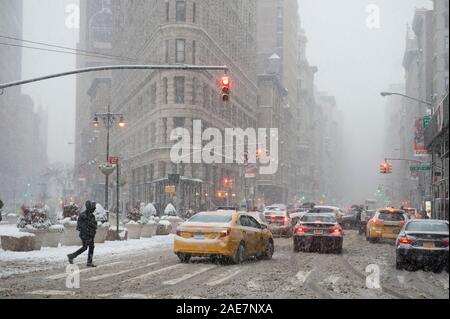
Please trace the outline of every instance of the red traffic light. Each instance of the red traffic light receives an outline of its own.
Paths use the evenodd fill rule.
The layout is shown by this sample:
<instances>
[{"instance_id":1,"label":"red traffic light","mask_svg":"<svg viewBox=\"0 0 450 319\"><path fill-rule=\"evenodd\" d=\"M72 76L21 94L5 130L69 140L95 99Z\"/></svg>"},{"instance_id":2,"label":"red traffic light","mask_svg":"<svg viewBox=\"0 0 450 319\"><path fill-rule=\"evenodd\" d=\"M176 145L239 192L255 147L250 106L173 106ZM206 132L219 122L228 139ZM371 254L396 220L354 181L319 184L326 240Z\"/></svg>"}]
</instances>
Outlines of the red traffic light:
<instances>
[{"instance_id":1,"label":"red traffic light","mask_svg":"<svg viewBox=\"0 0 450 319\"><path fill-rule=\"evenodd\" d=\"M390 163L386 161L384 162L380 165L380 173L383 174L388 174L392 173L392 164L390 164Z\"/></svg>"},{"instance_id":2,"label":"red traffic light","mask_svg":"<svg viewBox=\"0 0 450 319\"><path fill-rule=\"evenodd\" d=\"M229 77L227 76L223 76L225 77L222 77L221 83L222 87L225 87L230 88L231 86L231 81Z\"/></svg>"},{"instance_id":3,"label":"red traffic light","mask_svg":"<svg viewBox=\"0 0 450 319\"><path fill-rule=\"evenodd\" d=\"M221 80L221 92L222 100L225 102L229 101L230 92L231 84L231 80L228 76L224 76Z\"/></svg>"}]
</instances>

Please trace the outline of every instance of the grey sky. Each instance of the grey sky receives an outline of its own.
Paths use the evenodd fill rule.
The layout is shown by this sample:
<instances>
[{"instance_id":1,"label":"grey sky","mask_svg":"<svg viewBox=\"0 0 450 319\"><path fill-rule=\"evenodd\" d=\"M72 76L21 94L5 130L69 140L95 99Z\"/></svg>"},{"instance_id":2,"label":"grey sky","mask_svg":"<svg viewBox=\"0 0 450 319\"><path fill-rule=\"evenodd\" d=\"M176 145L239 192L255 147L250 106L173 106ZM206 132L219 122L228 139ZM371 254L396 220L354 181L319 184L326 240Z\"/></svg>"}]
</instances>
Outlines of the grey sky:
<instances>
[{"instance_id":1,"label":"grey sky","mask_svg":"<svg viewBox=\"0 0 450 319\"><path fill-rule=\"evenodd\" d=\"M381 181L378 170L382 155L385 100L379 96L379 92L387 89L390 83L402 83L404 79L402 60L405 47L406 25L411 23L416 7L432 8L432 1L425 0L299 0L301 21L309 40L306 54L311 63L320 67L316 83L319 90L328 92L336 97L339 108L345 113L345 148L339 156L344 156L347 164L346 172L347 178L342 183L349 199L359 201L372 196ZM366 25L367 14L366 7L370 4L376 4L380 10L380 29L369 29Z\"/></svg>"}]
</instances>

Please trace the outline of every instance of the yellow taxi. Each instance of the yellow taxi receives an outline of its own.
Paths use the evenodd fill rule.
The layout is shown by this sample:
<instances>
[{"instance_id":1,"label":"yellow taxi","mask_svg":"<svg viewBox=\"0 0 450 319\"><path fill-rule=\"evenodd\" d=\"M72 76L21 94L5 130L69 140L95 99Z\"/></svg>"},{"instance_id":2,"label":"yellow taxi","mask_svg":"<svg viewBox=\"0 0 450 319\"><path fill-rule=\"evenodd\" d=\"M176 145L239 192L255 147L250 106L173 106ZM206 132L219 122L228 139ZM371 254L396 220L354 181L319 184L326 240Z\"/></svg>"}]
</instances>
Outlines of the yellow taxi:
<instances>
[{"instance_id":1,"label":"yellow taxi","mask_svg":"<svg viewBox=\"0 0 450 319\"><path fill-rule=\"evenodd\" d=\"M174 240L174 252L179 258L181 262L188 263L191 257L218 257L222 260L228 260L236 264L241 263L247 258L253 256L262 259L271 259L274 251L274 244L272 234L265 225L261 224L250 214L246 212L230 211L215 211L211 212L202 212L197 214L182 224L178 226Z\"/></svg>"},{"instance_id":2,"label":"yellow taxi","mask_svg":"<svg viewBox=\"0 0 450 319\"><path fill-rule=\"evenodd\" d=\"M397 239L398 235L405 224L407 222L408 218L404 210L397 209L391 208L377 210L373 218L368 221L367 226L367 234L366 236L367 240L373 243L378 241L381 239Z\"/></svg>"}]
</instances>

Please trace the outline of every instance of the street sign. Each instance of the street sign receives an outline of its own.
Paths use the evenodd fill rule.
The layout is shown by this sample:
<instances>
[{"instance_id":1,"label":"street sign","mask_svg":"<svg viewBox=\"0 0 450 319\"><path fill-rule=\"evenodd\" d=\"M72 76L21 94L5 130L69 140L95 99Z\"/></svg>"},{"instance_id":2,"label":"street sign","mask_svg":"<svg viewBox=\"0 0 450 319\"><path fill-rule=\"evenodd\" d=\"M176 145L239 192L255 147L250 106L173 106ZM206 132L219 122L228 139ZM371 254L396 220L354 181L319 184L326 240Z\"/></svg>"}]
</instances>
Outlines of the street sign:
<instances>
[{"instance_id":1,"label":"street sign","mask_svg":"<svg viewBox=\"0 0 450 319\"><path fill-rule=\"evenodd\" d=\"M412 172L429 171L431 170L431 165L429 164L418 164L410 166L410 171Z\"/></svg>"},{"instance_id":2,"label":"street sign","mask_svg":"<svg viewBox=\"0 0 450 319\"><path fill-rule=\"evenodd\" d=\"M432 118L432 116L428 115L427 117L426 115L423 119L423 127L424 129L428 128L431 122Z\"/></svg>"},{"instance_id":3,"label":"street sign","mask_svg":"<svg viewBox=\"0 0 450 319\"><path fill-rule=\"evenodd\" d=\"M119 163L119 157L109 157L109 164L114 165L118 165Z\"/></svg>"}]
</instances>

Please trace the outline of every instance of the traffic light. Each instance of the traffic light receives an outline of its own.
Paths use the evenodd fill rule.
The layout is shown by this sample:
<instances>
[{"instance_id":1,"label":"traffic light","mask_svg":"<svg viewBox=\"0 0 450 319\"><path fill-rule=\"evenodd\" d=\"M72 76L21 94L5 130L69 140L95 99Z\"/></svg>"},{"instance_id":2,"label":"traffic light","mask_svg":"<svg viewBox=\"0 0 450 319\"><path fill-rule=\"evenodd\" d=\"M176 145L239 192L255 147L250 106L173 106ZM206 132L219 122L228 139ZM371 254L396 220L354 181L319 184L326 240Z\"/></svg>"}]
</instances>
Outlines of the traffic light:
<instances>
[{"instance_id":1,"label":"traffic light","mask_svg":"<svg viewBox=\"0 0 450 319\"><path fill-rule=\"evenodd\" d=\"M390 163L386 161L384 162L380 165L380 173L383 174L388 174L392 173L392 164L390 164Z\"/></svg>"},{"instance_id":2,"label":"traffic light","mask_svg":"<svg viewBox=\"0 0 450 319\"><path fill-rule=\"evenodd\" d=\"M231 82L230 78L227 76L223 76L221 80L221 92L222 100L225 102L229 101L230 96Z\"/></svg>"},{"instance_id":3,"label":"traffic light","mask_svg":"<svg viewBox=\"0 0 450 319\"><path fill-rule=\"evenodd\" d=\"M224 179L223 183L225 187L231 187L233 183L233 180L228 178L224 178Z\"/></svg>"}]
</instances>

